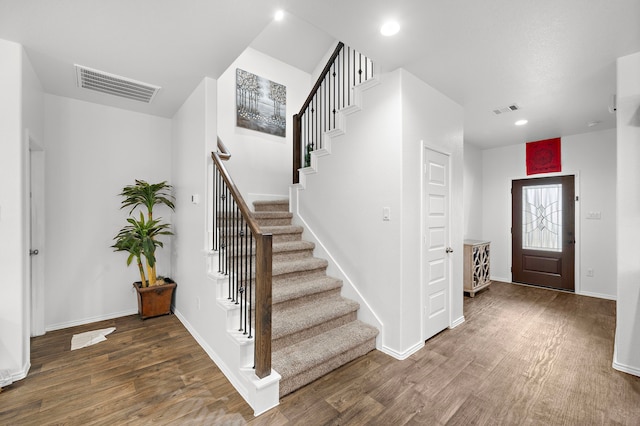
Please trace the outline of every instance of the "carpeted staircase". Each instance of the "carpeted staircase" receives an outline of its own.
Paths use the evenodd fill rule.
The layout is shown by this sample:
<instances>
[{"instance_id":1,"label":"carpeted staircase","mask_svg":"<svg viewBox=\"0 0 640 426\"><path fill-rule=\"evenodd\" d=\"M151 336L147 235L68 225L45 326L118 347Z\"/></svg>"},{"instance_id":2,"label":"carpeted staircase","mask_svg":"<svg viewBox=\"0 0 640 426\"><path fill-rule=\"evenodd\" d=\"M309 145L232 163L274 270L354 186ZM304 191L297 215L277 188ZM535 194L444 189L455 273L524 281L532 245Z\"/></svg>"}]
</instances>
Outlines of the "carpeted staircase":
<instances>
[{"instance_id":1,"label":"carpeted staircase","mask_svg":"<svg viewBox=\"0 0 640 426\"><path fill-rule=\"evenodd\" d=\"M273 233L272 294L272 366L282 377L279 390L280 397L290 393L331 371L375 349L375 339L379 331L375 328L356 319L359 304L340 295L342 281L325 275L328 261L313 257L314 244L301 239L303 228L291 224L292 216L288 208L288 200L254 202L254 216L263 231Z\"/></svg>"}]
</instances>

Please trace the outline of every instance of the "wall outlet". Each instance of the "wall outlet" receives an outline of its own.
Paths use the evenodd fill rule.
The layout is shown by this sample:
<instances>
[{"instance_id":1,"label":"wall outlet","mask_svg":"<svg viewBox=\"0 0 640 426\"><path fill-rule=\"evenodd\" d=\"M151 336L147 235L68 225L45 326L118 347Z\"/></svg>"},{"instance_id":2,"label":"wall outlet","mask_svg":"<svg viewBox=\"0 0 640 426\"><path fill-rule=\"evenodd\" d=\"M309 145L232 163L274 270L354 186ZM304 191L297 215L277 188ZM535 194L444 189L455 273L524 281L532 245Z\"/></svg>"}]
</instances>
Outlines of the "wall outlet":
<instances>
[{"instance_id":1,"label":"wall outlet","mask_svg":"<svg viewBox=\"0 0 640 426\"><path fill-rule=\"evenodd\" d=\"M586 275L588 277L593 277L594 275L594 270L590 268L588 270L587 268Z\"/></svg>"}]
</instances>

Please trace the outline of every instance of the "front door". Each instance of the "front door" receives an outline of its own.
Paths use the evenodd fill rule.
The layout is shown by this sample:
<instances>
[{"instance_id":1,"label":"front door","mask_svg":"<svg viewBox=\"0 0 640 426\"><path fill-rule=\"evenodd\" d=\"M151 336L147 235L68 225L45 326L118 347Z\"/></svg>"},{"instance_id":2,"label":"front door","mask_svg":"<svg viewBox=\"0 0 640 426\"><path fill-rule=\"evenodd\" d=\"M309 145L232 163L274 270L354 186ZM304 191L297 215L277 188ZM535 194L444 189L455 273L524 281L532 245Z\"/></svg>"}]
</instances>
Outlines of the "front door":
<instances>
[{"instance_id":1,"label":"front door","mask_svg":"<svg viewBox=\"0 0 640 426\"><path fill-rule=\"evenodd\" d=\"M449 257L451 253L449 238L449 208L450 196L449 173L449 156L426 148L423 181L423 228L425 233L423 243L423 307L423 328L424 340L428 339L449 326L449 302L450 268Z\"/></svg>"},{"instance_id":2,"label":"front door","mask_svg":"<svg viewBox=\"0 0 640 426\"><path fill-rule=\"evenodd\" d=\"M575 235L574 216L575 200L574 175L514 180L512 187L512 280L516 282L574 291L574 269Z\"/></svg>"}]
</instances>

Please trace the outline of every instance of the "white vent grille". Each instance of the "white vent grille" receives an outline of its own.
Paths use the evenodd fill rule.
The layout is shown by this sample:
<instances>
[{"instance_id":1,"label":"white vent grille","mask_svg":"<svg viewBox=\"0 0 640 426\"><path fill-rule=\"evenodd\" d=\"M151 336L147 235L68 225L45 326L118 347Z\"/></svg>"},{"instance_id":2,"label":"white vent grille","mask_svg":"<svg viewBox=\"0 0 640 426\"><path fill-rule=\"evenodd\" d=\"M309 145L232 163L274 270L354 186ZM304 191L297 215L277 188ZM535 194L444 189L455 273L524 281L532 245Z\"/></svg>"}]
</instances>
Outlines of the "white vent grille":
<instances>
[{"instance_id":1,"label":"white vent grille","mask_svg":"<svg viewBox=\"0 0 640 426\"><path fill-rule=\"evenodd\" d=\"M160 89L160 87L137 81L127 78L97 70L75 64L78 87L88 89L147 103L150 103Z\"/></svg>"},{"instance_id":2,"label":"white vent grille","mask_svg":"<svg viewBox=\"0 0 640 426\"><path fill-rule=\"evenodd\" d=\"M521 108L516 104L512 104L505 107L494 109L493 112L495 115L499 115L505 113L519 110Z\"/></svg>"}]
</instances>

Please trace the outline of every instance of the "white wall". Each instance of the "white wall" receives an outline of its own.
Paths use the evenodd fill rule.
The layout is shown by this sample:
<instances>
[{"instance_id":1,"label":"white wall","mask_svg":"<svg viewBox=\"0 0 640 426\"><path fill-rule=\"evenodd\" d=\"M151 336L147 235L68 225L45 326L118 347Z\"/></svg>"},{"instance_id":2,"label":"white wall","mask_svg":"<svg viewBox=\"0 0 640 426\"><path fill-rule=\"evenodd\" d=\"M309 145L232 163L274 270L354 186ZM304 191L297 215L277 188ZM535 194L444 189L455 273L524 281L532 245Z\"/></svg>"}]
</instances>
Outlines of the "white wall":
<instances>
[{"instance_id":1,"label":"white wall","mask_svg":"<svg viewBox=\"0 0 640 426\"><path fill-rule=\"evenodd\" d=\"M25 221L24 174L25 148L23 138L22 77L23 79L22 47L18 44L0 40L0 94L0 141L0 209L0 270L3 276L3 286L2 307L0 311L0 369L9 370L15 379L26 376L29 366L29 327L27 310L28 290L25 285L26 279L25 271L27 262L28 249L25 245L25 235L27 228Z\"/></svg>"},{"instance_id":2,"label":"white wall","mask_svg":"<svg viewBox=\"0 0 640 426\"><path fill-rule=\"evenodd\" d=\"M401 101L399 72L381 75L382 83L363 93L363 110L347 117L347 131L344 135L333 138L330 142L331 155L318 158L318 174L306 176L306 188L299 192L299 215L336 260L346 275L364 297L383 323L381 333L382 345L396 351L400 351L402 336L400 311L401 307L400 242L401 220ZM382 207L390 207L391 220L387 222L382 221Z\"/></svg>"},{"instance_id":3,"label":"white wall","mask_svg":"<svg viewBox=\"0 0 640 426\"><path fill-rule=\"evenodd\" d=\"M307 97L311 86L311 78L309 74L263 54L248 47L218 80L218 99L217 103L218 125L218 134L232 154L232 159L227 162L227 168L250 208L252 208L251 202L262 195L288 198L288 188L292 180L292 118ZM287 95L286 116L286 137L280 137L243 128L236 126L236 68L244 70L286 86Z\"/></svg>"},{"instance_id":4,"label":"white wall","mask_svg":"<svg viewBox=\"0 0 640 426\"><path fill-rule=\"evenodd\" d=\"M176 310L189 325L191 330L203 337L208 344L215 344L212 333L217 327L209 327L212 313L216 308L213 284L207 277L206 249L208 248L207 237L207 165L211 163L210 154L216 147L216 80L205 78L185 102L173 118L172 151L171 165L176 197L176 212L174 216L174 244L172 255L174 278L178 284L176 291L175 304ZM201 201L198 205L190 203L192 194L201 194ZM201 302L199 310L197 301L198 297Z\"/></svg>"},{"instance_id":5,"label":"white wall","mask_svg":"<svg viewBox=\"0 0 640 426\"><path fill-rule=\"evenodd\" d=\"M483 160L482 150L470 143L464 143L464 176L463 180L464 206L464 239L481 239L482 235L483 203Z\"/></svg>"},{"instance_id":6,"label":"white wall","mask_svg":"<svg viewBox=\"0 0 640 426\"><path fill-rule=\"evenodd\" d=\"M420 245L421 155L422 141L434 148L446 150L453 156L453 229L454 247L462 248L462 108L402 69L379 76L382 83L362 93L362 110L346 117L346 133L331 140L330 155L317 158L317 174L305 175L305 189L298 191L299 214L337 262L342 270L382 322L382 349L401 358L422 346L420 299ZM453 270L461 270L453 276L454 288L459 287L459 295L452 310L457 319L462 316L462 266L455 260ZM382 221L383 207L390 207L390 221ZM312 157L316 157L321 152L313 152Z\"/></svg>"},{"instance_id":7,"label":"white wall","mask_svg":"<svg viewBox=\"0 0 640 426\"><path fill-rule=\"evenodd\" d=\"M136 265L126 266L127 253L121 252L115 253L111 247L115 234L126 224L127 210L120 210L121 199L118 195L124 186L133 184L135 179L142 179L150 182L171 181L170 156L171 120L153 116L47 94L45 100L46 170L46 259L45 326L49 330L137 312L137 301L131 285L139 277ZM165 240L168 246L158 252L158 275L170 275L170 240ZM159 206L154 216L170 221L170 210Z\"/></svg>"},{"instance_id":8,"label":"white wall","mask_svg":"<svg viewBox=\"0 0 640 426\"><path fill-rule=\"evenodd\" d=\"M581 199L576 205L576 222L577 234L576 257L579 267L576 271L576 293L614 299L618 291L610 278L615 275L616 267L615 247L616 211L615 207L616 165L615 129L562 137L562 174L577 174L576 194ZM483 225L482 238L491 241L491 274L493 279L511 282L511 192L511 180L526 178L525 143L482 151L483 157ZM601 212L601 220L586 219L587 212ZM594 277L586 277L586 269L593 269Z\"/></svg>"},{"instance_id":9,"label":"white wall","mask_svg":"<svg viewBox=\"0 0 640 426\"><path fill-rule=\"evenodd\" d=\"M450 326L454 326L463 321L463 245L464 227L463 182L464 165L463 158L463 108L439 92L406 71L400 69L402 86L402 138L403 142L402 165L402 236L401 250L403 294L402 299L403 329L411 329L411 324L422 323L422 317L420 313L421 287L421 279L427 279L420 276L422 242L420 232L422 219L421 204L422 194L421 183L424 178L421 165L422 146L448 154L450 159L450 189L451 193L450 206L450 246L453 250L450 267L451 274L450 301ZM408 348L423 340L422 333L406 335L403 348Z\"/></svg>"},{"instance_id":10,"label":"white wall","mask_svg":"<svg viewBox=\"0 0 640 426\"><path fill-rule=\"evenodd\" d=\"M640 52L617 59L617 220L617 251L618 255L617 270L617 316L615 346L613 367L640 377L640 251L638 243L640 239L640 193L638 189L640 180L640 99Z\"/></svg>"}]
</instances>

